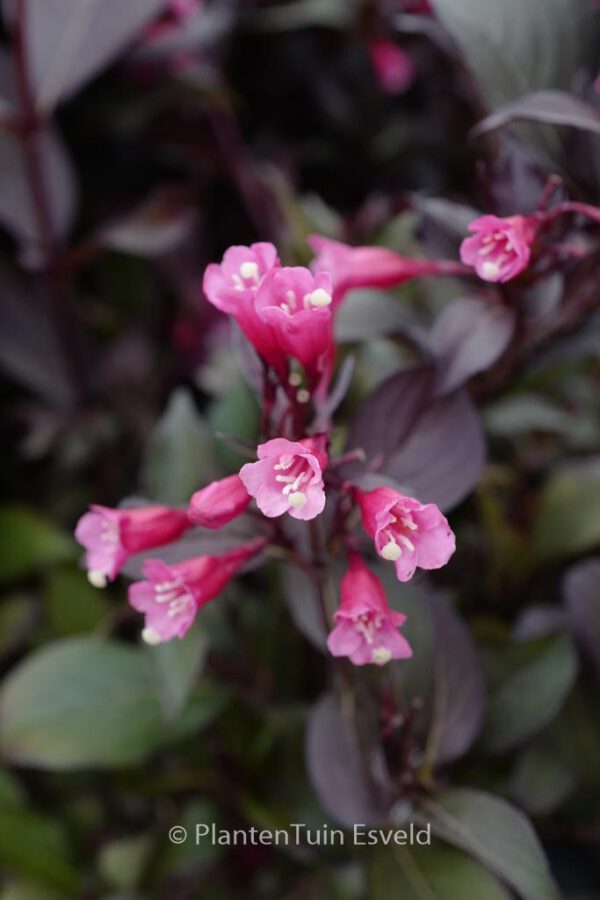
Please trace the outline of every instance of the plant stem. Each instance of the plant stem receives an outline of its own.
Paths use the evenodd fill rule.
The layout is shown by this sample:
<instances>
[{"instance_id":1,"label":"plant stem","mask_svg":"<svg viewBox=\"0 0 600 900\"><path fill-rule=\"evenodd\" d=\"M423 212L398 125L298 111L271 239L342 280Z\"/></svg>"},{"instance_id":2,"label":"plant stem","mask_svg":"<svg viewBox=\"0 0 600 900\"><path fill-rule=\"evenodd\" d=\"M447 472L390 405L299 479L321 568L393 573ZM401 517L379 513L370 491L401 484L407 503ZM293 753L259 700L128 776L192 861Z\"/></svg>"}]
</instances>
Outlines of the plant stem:
<instances>
[{"instance_id":1,"label":"plant stem","mask_svg":"<svg viewBox=\"0 0 600 900\"><path fill-rule=\"evenodd\" d=\"M54 266L55 253L51 203L49 198L47 180L44 170L40 137L44 124L40 119L36 106L33 86L31 82L27 56L27 0L15 0L13 51L15 78L19 103L19 125L17 132L21 144L36 226L39 251L41 255L42 283L52 314L71 388L75 397L80 396L84 373L76 350L75 329L62 275Z\"/></svg>"}]
</instances>

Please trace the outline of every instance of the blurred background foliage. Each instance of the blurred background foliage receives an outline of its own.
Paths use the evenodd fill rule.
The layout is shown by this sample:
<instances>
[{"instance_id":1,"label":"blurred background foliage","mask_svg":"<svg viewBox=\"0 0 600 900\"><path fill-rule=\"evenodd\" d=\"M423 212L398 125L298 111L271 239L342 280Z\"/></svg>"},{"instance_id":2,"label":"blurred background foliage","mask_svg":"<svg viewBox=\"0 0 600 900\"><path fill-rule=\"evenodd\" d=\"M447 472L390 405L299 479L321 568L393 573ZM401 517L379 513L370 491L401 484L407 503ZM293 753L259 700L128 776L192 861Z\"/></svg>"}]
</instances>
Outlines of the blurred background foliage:
<instances>
[{"instance_id":1,"label":"blurred background foliage","mask_svg":"<svg viewBox=\"0 0 600 900\"><path fill-rule=\"evenodd\" d=\"M169 21L161 0L6 0L0 54L0 364L3 375L0 646L0 900L195 898L471 900L592 900L599 897L600 792L598 694L600 630L600 321L597 310L600 249L597 231L583 234L588 256L568 270L506 294L515 312L490 316L489 293L475 284L421 280L389 292L356 292L339 315L340 356L354 360L334 442L389 425L389 390L399 415L392 469L451 511L460 549L440 578L403 587L388 580L391 600L407 615L413 660L361 675L355 689L357 733L348 734L301 576L272 567L249 575L206 609L184 641L154 648L139 646L139 617L127 607L122 582L101 593L88 585L70 532L88 502L116 505L124 496L183 503L202 482L236 470L258 433L259 406L243 376L244 350L200 293L202 270L231 244L271 239L286 262L307 263L306 235L315 231L355 243L378 243L407 254L454 257L468 221L481 210L502 215L532 212L550 173L561 177L560 192L600 204L600 102L592 84L600 66L597 16L590 0L434 0L433 5L405 0L208 1L180 21ZM245 828L380 820L379 801L394 794L392 821L431 820L436 838L431 848L235 848L168 844L168 827L203 822ZM369 47L383 37L407 54L415 74L401 92L383 89ZM418 425L401 417L424 397L425 382L406 370L416 357L435 370L436 388ZM472 126L493 112L534 122L473 135ZM534 323L535 341L523 348L513 336L523 309Z\"/></svg>"}]
</instances>

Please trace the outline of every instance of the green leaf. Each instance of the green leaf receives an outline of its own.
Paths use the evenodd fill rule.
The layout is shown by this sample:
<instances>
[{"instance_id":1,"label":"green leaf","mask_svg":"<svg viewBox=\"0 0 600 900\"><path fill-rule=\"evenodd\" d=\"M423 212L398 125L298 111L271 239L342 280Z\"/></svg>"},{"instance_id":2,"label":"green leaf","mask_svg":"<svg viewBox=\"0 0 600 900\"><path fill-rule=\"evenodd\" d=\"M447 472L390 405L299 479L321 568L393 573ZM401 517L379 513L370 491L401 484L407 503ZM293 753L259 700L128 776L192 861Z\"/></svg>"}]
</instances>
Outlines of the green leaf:
<instances>
[{"instance_id":1,"label":"green leaf","mask_svg":"<svg viewBox=\"0 0 600 900\"><path fill-rule=\"evenodd\" d=\"M27 508L15 506L5 506L0 509L0 541L3 550L0 565L0 584L5 584L36 574L42 569L54 563L74 558L76 554L76 546L74 542L47 520Z\"/></svg>"},{"instance_id":2,"label":"green leaf","mask_svg":"<svg viewBox=\"0 0 600 900\"><path fill-rule=\"evenodd\" d=\"M82 571L72 567L59 567L49 574L45 598L46 615L53 636L65 636L90 632L100 623L107 613L108 607L105 596L90 584Z\"/></svg>"},{"instance_id":3,"label":"green leaf","mask_svg":"<svg viewBox=\"0 0 600 900\"><path fill-rule=\"evenodd\" d=\"M58 893L55 889L41 886L27 879L19 879L6 882L0 894L0 900L64 900L64 893Z\"/></svg>"},{"instance_id":4,"label":"green leaf","mask_svg":"<svg viewBox=\"0 0 600 900\"><path fill-rule=\"evenodd\" d=\"M531 815L548 815L558 808L571 793L575 787L578 779L571 767L552 747L547 745L547 735L540 737L536 743L525 749L518 759L516 767L511 778L510 789L511 797Z\"/></svg>"},{"instance_id":5,"label":"green leaf","mask_svg":"<svg viewBox=\"0 0 600 900\"><path fill-rule=\"evenodd\" d=\"M9 805L14 806L21 805L24 797L20 784L12 776L7 770L0 768L0 806Z\"/></svg>"},{"instance_id":6,"label":"green leaf","mask_svg":"<svg viewBox=\"0 0 600 900\"><path fill-rule=\"evenodd\" d=\"M150 439L145 461L143 481L147 492L152 499L167 503L186 503L192 494L203 482L214 480L215 474L213 459L214 449L211 431L196 409L191 396L187 390L179 388L171 396L166 409Z\"/></svg>"},{"instance_id":7,"label":"green leaf","mask_svg":"<svg viewBox=\"0 0 600 900\"><path fill-rule=\"evenodd\" d=\"M146 648L154 672L156 685L163 709L166 719L173 719L181 712L204 662L207 650L207 643L205 634L196 622L183 639L174 640Z\"/></svg>"},{"instance_id":8,"label":"green leaf","mask_svg":"<svg viewBox=\"0 0 600 900\"><path fill-rule=\"evenodd\" d=\"M394 846L388 849L380 849L373 855L369 871L369 900L386 900L397 897L402 900L487 900L510 900L510 895L492 874L462 851L452 847L436 843L429 847Z\"/></svg>"},{"instance_id":9,"label":"green leaf","mask_svg":"<svg viewBox=\"0 0 600 900\"><path fill-rule=\"evenodd\" d=\"M504 752L540 731L553 720L562 707L575 681L577 673L577 658L571 640L565 636L557 636L523 645L523 649L532 651L520 665L511 666L509 672L489 699L482 737L482 746L490 752Z\"/></svg>"},{"instance_id":10,"label":"green leaf","mask_svg":"<svg viewBox=\"0 0 600 900\"><path fill-rule=\"evenodd\" d=\"M211 407L209 413L210 424L213 431L228 437L217 437L216 444L219 459L223 465L230 469L237 469L242 464L248 461L227 438L245 441L255 445L258 436L259 414L257 403L254 395L245 383L239 382L220 397Z\"/></svg>"},{"instance_id":11,"label":"green leaf","mask_svg":"<svg viewBox=\"0 0 600 900\"><path fill-rule=\"evenodd\" d=\"M229 694L224 687L218 683L203 679L198 685L193 688L183 708L176 719L170 723L170 731L165 733L165 740L170 741L177 741L198 733L209 726L225 707L229 699Z\"/></svg>"},{"instance_id":12,"label":"green leaf","mask_svg":"<svg viewBox=\"0 0 600 900\"><path fill-rule=\"evenodd\" d=\"M67 896L74 896L79 877L73 865L66 836L59 824L28 809L6 805L0 805L0 867L12 872L18 873L33 881L65 892Z\"/></svg>"},{"instance_id":13,"label":"green leaf","mask_svg":"<svg viewBox=\"0 0 600 900\"><path fill-rule=\"evenodd\" d=\"M33 596L24 592L17 592L4 597L0 606L0 656L9 651L27 639L31 633L33 624L36 618L37 605Z\"/></svg>"},{"instance_id":14,"label":"green leaf","mask_svg":"<svg viewBox=\"0 0 600 900\"><path fill-rule=\"evenodd\" d=\"M101 849L98 860L98 868L101 876L111 886L125 891L134 889L138 885L152 848L151 837L147 835L136 835L113 841L107 844Z\"/></svg>"},{"instance_id":15,"label":"green leaf","mask_svg":"<svg viewBox=\"0 0 600 900\"><path fill-rule=\"evenodd\" d=\"M433 0L434 9L457 43L489 106L493 109L534 90L554 88L569 88L575 74L593 60L595 33L592 5L584 0L501 0Z\"/></svg>"},{"instance_id":16,"label":"green leaf","mask_svg":"<svg viewBox=\"0 0 600 900\"><path fill-rule=\"evenodd\" d=\"M144 760L159 745L164 728L160 707L142 651L115 643L97 641L87 638L70 638L49 645L27 657L5 680L0 691L0 719L3 723L0 738L0 752L5 758L22 765L54 770L66 770L90 767L124 766Z\"/></svg>"},{"instance_id":17,"label":"green leaf","mask_svg":"<svg viewBox=\"0 0 600 900\"><path fill-rule=\"evenodd\" d=\"M573 464L558 471L549 481L542 492L533 533L533 550L539 561L555 557L562 558L587 551L595 546L600 546L600 460L596 459L577 465Z\"/></svg>"},{"instance_id":18,"label":"green leaf","mask_svg":"<svg viewBox=\"0 0 600 900\"><path fill-rule=\"evenodd\" d=\"M523 900L559 900L560 895L550 873L549 868L538 839L529 821L518 811L504 800L483 792L467 789L456 789L440 793L431 799L423 801L422 808L426 820L431 822L432 832L449 843L466 851L477 859L515 890Z\"/></svg>"},{"instance_id":19,"label":"green leaf","mask_svg":"<svg viewBox=\"0 0 600 900\"><path fill-rule=\"evenodd\" d=\"M343 28L349 26L356 11L356 0L297 0L297 2L288 2L255 11L249 21L252 26L259 30L272 31L289 31L307 27L320 26Z\"/></svg>"}]
</instances>

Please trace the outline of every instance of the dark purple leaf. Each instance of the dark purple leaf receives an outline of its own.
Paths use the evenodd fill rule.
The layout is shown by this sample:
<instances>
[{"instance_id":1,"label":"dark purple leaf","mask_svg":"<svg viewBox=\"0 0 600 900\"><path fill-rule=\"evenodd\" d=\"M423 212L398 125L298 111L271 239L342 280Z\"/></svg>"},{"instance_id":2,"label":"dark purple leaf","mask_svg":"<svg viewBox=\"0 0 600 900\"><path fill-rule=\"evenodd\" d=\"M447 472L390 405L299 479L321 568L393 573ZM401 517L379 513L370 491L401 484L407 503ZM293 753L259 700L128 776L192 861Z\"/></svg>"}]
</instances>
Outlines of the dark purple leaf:
<instances>
[{"instance_id":1,"label":"dark purple leaf","mask_svg":"<svg viewBox=\"0 0 600 900\"><path fill-rule=\"evenodd\" d=\"M432 0L432 5L440 22L446 27L456 42L466 65L472 73L476 84L488 108L495 109L514 100L525 92L551 88L566 88L578 72L596 62L596 27L593 5L586 0L529 0L525 3L519 0Z\"/></svg>"},{"instance_id":2,"label":"dark purple leaf","mask_svg":"<svg viewBox=\"0 0 600 900\"><path fill-rule=\"evenodd\" d=\"M38 97L38 105L43 109L49 110L72 95L120 54L140 33L145 25L167 6L167 0L129 0L116 6L106 0L26 0L26 40L31 77ZM14 2L4 2L10 22L14 15Z\"/></svg>"},{"instance_id":3,"label":"dark purple leaf","mask_svg":"<svg viewBox=\"0 0 600 900\"><path fill-rule=\"evenodd\" d=\"M312 783L323 809L337 821L348 828L357 823L376 824L383 822L386 818L387 804L381 789L376 786L378 779L374 777L373 766L381 770L382 760L361 752L352 704L343 707L336 696L329 694L323 697L312 710L307 726L306 743L307 764Z\"/></svg>"},{"instance_id":4,"label":"dark purple leaf","mask_svg":"<svg viewBox=\"0 0 600 900\"><path fill-rule=\"evenodd\" d=\"M498 109L479 123L473 130L473 135L478 136L503 127L516 121L531 121L548 124L568 126L600 135L600 112L592 106L565 92L556 90L543 90L528 94Z\"/></svg>"},{"instance_id":5,"label":"dark purple leaf","mask_svg":"<svg viewBox=\"0 0 600 900\"><path fill-rule=\"evenodd\" d=\"M437 376L437 389L442 393L448 393L465 383L469 378L491 366L502 354L508 345L514 329L514 316L511 310L495 302L466 297L455 300L444 309L434 324L431 334L432 351L436 358Z\"/></svg>"},{"instance_id":6,"label":"dark purple leaf","mask_svg":"<svg viewBox=\"0 0 600 900\"><path fill-rule=\"evenodd\" d=\"M417 497L422 502L433 502L445 510L453 508L473 490L481 474L485 461L485 444L480 418L466 391L460 391L452 395L438 400L417 423L407 440L385 465L383 472L394 478L403 488L407 494Z\"/></svg>"},{"instance_id":7,"label":"dark purple leaf","mask_svg":"<svg viewBox=\"0 0 600 900\"><path fill-rule=\"evenodd\" d=\"M335 323L335 336L337 343L362 342L386 335L407 331L414 327L414 320L406 304L396 296L372 289L357 289L352 291L336 314Z\"/></svg>"},{"instance_id":8,"label":"dark purple leaf","mask_svg":"<svg viewBox=\"0 0 600 900\"><path fill-rule=\"evenodd\" d=\"M460 615L446 599L431 590L425 577L419 576L407 584L398 584L393 566L380 560L372 566L384 584L389 603L396 610L405 614L407 618L402 630L414 653L411 658L389 666L390 677L395 687L396 701L403 711L413 708L414 701L418 702L420 709L413 722L413 734L423 749L425 756L432 765L443 765L460 757L467 751L479 733L483 717L484 696L482 667L468 630Z\"/></svg>"},{"instance_id":9,"label":"dark purple leaf","mask_svg":"<svg viewBox=\"0 0 600 900\"><path fill-rule=\"evenodd\" d=\"M65 408L72 404L74 396L48 308L41 297L32 296L30 284L17 278L2 267L0 271L0 366L9 376L53 405Z\"/></svg>"},{"instance_id":10,"label":"dark purple leaf","mask_svg":"<svg viewBox=\"0 0 600 900\"><path fill-rule=\"evenodd\" d=\"M178 247L189 234L194 222L194 212L178 191L165 188L157 192L141 205L126 216L104 227L98 236L101 243L114 249L135 255L151 257L159 256Z\"/></svg>"},{"instance_id":11,"label":"dark purple leaf","mask_svg":"<svg viewBox=\"0 0 600 900\"><path fill-rule=\"evenodd\" d=\"M490 201L499 216L512 216L517 212L524 214L531 214L537 210L548 175L541 166L539 158L520 141L513 138L509 132L500 132L495 138L498 145L498 150L493 161L487 167L487 184L490 195Z\"/></svg>"},{"instance_id":12,"label":"dark purple leaf","mask_svg":"<svg viewBox=\"0 0 600 900\"><path fill-rule=\"evenodd\" d=\"M573 630L600 674L600 558L593 558L584 561L571 568L566 576L563 589L569 616Z\"/></svg>"},{"instance_id":13,"label":"dark purple leaf","mask_svg":"<svg viewBox=\"0 0 600 900\"><path fill-rule=\"evenodd\" d=\"M322 651L326 650L327 632L320 609L320 600L315 590L315 586L308 574L296 566L287 565L284 570L284 596L292 620L301 633L318 649Z\"/></svg>"},{"instance_id":14,"label":"dark purple leaf","mask_svg":"<svg viewBox=\"0 0 600 900\"><path fill-rule=\"evenodd\" d=\"M484 705L483 673L480 661L468 629L456 611L441 597L434 595L427 598L433 612L434 652L434 699L428 739L427 755L438 764L448 763L462 756L469 748L479 733L483 721Z\"/></svg>"},{"instance_id":15,"label":"dark purple leaf","mask_svg":"<svg viewBox=\"0 0 600 900\"><path fill-rule=\"evenodd\" d=\"M433 378L431 366L419 366L399 372L387 379L371 394L365 399L358 410L351 427L346 445L348 449L363 448L370 466L378 467L393 453L410 433L417 420L427 406L431 395Z\"/></svg>"},{"instance_id":16,"label":"dark purple leaf","mask_svg":"<svg viewBox=\"0 0 600 900\"><path fill-rule=\"evenodd\" d=\"M0 171L2 175L2 190L0 194L0 222L9 229L23 246L23 251L28 263L35 267L40 248L40 233L39 220L33 200L29 174L25 165L25 157L21 140L7 131L0 131ZM76 202L76 187L73 171L62 141L57 132L49 128L39 134L37 142L50 215L53 239L58 241L66 236L72 224Z\"/></svg>"},{"instance_id":17,"label":"dark purple leaf","mask_svg":"<svg viewBox=\"0 0 600 900\"><path fill-rule=\"evenodd\" d=\"M502 679L490 693L482 735L482 745L488 752L501 753L511 749L541 731L552 722L563 706L573 687L577 674L577 659L573 643L567 636L561 634L536 641L524 643L519 647L520 658L515 654Z\"/></svg>"}]
</instances>

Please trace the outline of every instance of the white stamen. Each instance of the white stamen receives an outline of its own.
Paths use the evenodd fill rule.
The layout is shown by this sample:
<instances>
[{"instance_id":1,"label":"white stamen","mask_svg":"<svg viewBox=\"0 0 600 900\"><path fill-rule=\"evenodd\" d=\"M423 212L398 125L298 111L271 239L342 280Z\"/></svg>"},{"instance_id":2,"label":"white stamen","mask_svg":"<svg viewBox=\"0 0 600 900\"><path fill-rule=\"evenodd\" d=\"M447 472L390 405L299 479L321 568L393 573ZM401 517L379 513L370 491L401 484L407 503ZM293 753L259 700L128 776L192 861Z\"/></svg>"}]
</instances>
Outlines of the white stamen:
<instances>
[{"instance_id":1,"label":"white stamen","mask_svg":"<svg viewBox=\"0 0 600 900\"><path fill-rule=\"evenodd\" d=\"M290 484L289 482L283 489L283 494L286 495L296 492L307 478L307 473L302 472L292 479Z\"/></svg>"},{"instance_id":2,"label":"white stamen","mask_svg":"<svg viewBox=\"0 0 600 900\"><path fill-rule=\"evenodd\" d=\"M101 589L106 587L107 583L107 577L102 571L98 570L89 570L87 573L87 577L90 584L95 587Z\"/></svg>"},{"instance_id":3,"label":"white stamen","mask_svg":"<svg viewBox=\"0 0 600 900\"><path fill-rule=\"evenodd\" d=\"M309 402L310 398L310 394L308 390L304 389L297 390L296 398L298 403L304 404Z\"/></svg>"},{"instance_id":4,"label":"white stamen","mask_svg":"<svg viewBox=\"0 0 600 900\"><path fill-rule=\"evenodd\" d=\"M493 243L489 243L484 247L479 250L479 256L487 256L496 249L496 245Z\"/></svg>"},{"instance_id":5,"label":"white stamen","mask_svg":"<svg viewBox=\"0 0 600 900\"><path fill-rule=\"evenodd\" d=\"M289 484L293 484L296 480L295 476L291 475L276 475L275 480L280 483Z\"/></svg>"},{"instance_id":6,"label":"white stamen","mask_svg":"<svg viewBox=\"0 0 600 900\"><path fill-rule=\"evenodd\" d=\"M401 516L400 519L401 522L404 527L411 531L418 531L418 526L414 523L410 517L406 516Z\"/></svg>"},{"instance_id":7,"label":"white stamen","mask_svg":"<svg viewBox=\"0 0 600 900\"><path fill-rule=\"evenodd\" d=\"M381 549L380 553L381 557L388 561L397 561L402 555L402 550L393 538Z\"/></svg>"},{"instance_id":8,"label":"white stamen","mask_svg":"<svg viewBox=\"0 0 600 900\"><path fill-rule=\"evenodd\" d=\"M290 505L297 509L301 509L305 506L307 502L307 498L305 494L299 491L297 491L290 494L288 498Z\"/></svg>"},{"instance_id":9,"label":"white stamen","mask_svg":"<svg viewBox=\"0 0 600 900\"><path fill-rule=\"evenodd\" d=\"M176 601L180 594L178 589L174 589L167 592L159 593L155 592L155 602L161 604L166 603L171 604Z\"/></svg>"},{"instance_id":10,"label":"white stamen","mask_svg":"<svg viewBox=\"0 0 600 900\"><path fill-rule=\"evenodd\" d=\"M173 580L163 582L155 585L155 592L162 593L170 591L174 588L179 587L179 581L176 579L171 579Z\"/></svg>"},{"instance_id":11,"label":"white stamen","mask_svg":"<svg viewBox=\"0 0 600 900\"><path fill-rule=\"evenodd\" d=\"M410 552L414 552L415 548L411 540L403 534L399 534L398 539Z\"/></svg>"},{"instance_id":12,"label":"white stamen","mask_svg":"<svg viewBox=\"0 0 600 900\"><path fill-rule=\"evenodd\" d=\"M154 629L150 628L144 628L141 634L142 640L149 645L153 646L161 643L161 637L158 632Z\"/></svg>"},{"instance_id":13,"label":"white stamen","mask_svg":"<svg viewBox=\"0 0 600 900\"><path fill-rule=\"evenodd\" d=\"M293 465L294 457L290 455L284 455L279 458L279 463L274 466L274 469L278 471L290 469L289 468Z\"/></svg>"},{"instance_id":14,"label":"white stamen","mask_svg":"<svg viewBox=\"0 0 600 900\"><path fill-rule=\"evenodd\" d=\"M298 372L292 372L289 376L288 381L289 385L295 387L299 387L302 383L302 375Z\"/></svg>"},{"instance_id":15,"label":"white stamen","mask_svg":"<svg viewBox=\"0 0 600 900\"><path fill-rule=\"evenodd\" d=\"M373 649L371 657L373 663L380 666L384 665L389 662L392 657L391 651L385 647L378 647Z\"/></svg>"},{"instance_id":16,"label":"white stamen","mask_svg":"<svg viewBox=\"0 0 600 900\"><path fill-rule=\"evenodd\" d=\"M239 271L242 277L246 280L258 281L259 271L257 263L252 261L246 261L241 264Z\"/></svg>"},{"instance_id":17,"label":"white stamen","mask_svg":"<svg viewBox=\"0 0 600 900\"><path fill-rule=\"evenodd\" d=\"M166 615L170 618L173 618L183 612L187 608L188 602L188 597L184 595L172 600Z\"/></svg>"},{"instance_id":18,"label":"white stamen","mask_svg":"<svg viewBox=\"0 0 600 900\"><path fill-rule=\"evenodd\" d=\"M484 278L489 279L493 279L498 276L500 271L500 267L498 263L493 261L488 260L483 263L481 268Z\"/></svg>"},{"instance_id":19,"label":"white stamen","mask_svg":"<svg viewBox=\"0 0 600 900\"><path fill-rule=\"evenodd\" d=\"M309 295L309 302L314 306L318 308L324 308L330 305L332 301L332 298L330 294L322 288L318 288Z\"/></svg>"}]
</instances>

